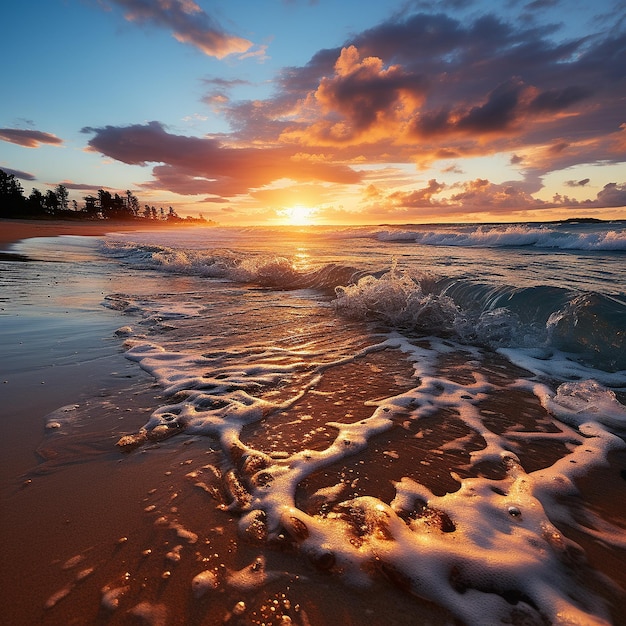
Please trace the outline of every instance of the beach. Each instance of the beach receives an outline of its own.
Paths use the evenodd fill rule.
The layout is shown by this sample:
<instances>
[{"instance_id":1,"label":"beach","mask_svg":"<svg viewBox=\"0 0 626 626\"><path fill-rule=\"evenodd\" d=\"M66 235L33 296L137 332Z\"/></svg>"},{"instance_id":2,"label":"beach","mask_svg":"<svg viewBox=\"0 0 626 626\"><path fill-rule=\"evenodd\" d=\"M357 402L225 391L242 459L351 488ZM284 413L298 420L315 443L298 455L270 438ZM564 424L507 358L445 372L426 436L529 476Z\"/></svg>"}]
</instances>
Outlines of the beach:
<instances>
[{"instance_id":1,"label":"beach","mask_svg":"<svg viewBox=\"0 0 626 626\"><path fill-rule=\"evenodd\" d=\"M15 225L15 241L1 267L2 515L1 613L8 624L331 624L502 623L525 624L620 624L625 608L626 521L623 515L625 394L621 297L622 251L524 248L427 247L426 240L519 240L579 242L615 241L596 227L479 229L241 230L234 229L142 231L74 224ZM578 291L565 290L552 268L558 265ZM406 269L428 264L431 273L418 279ZM549 318L558 332L539 337ZM567 326L575 306L577 324Z\"/></svg>"},{"instance_id":2,"label":"beach","mask_svg":"<svg viewBox=\"0 0 626 626\"><path fill-rule=\"evenodd\" d=\"M13 243L27 238L42 237L53 237L63 235L92 236L97 237L112 232L127 232L168 228L167 224L159 223L155 224L138 221L118 220L78 220L6 219L0 219L0 250L6 250ZM170 228L180 228L180 225L173 226L169 225Z\"/></svg>"}]
</instances>

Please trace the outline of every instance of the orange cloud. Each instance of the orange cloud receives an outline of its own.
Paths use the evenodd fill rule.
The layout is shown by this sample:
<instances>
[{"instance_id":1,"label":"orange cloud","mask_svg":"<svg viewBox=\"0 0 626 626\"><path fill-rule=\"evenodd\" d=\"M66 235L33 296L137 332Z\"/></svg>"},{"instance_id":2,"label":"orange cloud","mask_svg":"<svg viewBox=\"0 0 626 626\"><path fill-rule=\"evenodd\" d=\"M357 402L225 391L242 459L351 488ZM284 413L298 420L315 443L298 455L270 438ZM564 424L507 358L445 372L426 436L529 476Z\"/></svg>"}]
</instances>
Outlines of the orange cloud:
<instances>
[{"instance_id":1,"label":"orange cloud","mask_svg":"<svg viewBox=\"0 0 626 626\"><path fill-rule=\"evenodd\" d=\"M567 41L550 30L519 21L507 23L491 14L461 21L444 14L411 13L394 17L358 34L339 48L319 50L304 66L283 68L271 98L235 102L229 98L229 81L208 81L211 91L203 102L220 109L232 130L217 138L174 135L157 122L119 127L91 128L90 149L126 163L152 165L153 178L146 187L188 195L207 194L207 201L268 202L280 202L278 187L310 185L340 193L338 186L362 185L359 207L372 219L400 220L477 215L489 211L495 215L557 207L596 207L601 202L618 203L623 196L622 180L583 203L560 197L549 203L534 199L545 173L575 165L624 161L626 138L623 105L626 95L620 52L626 48L626 35L617 29L591 33L587 38ZM116 0L117 4L134 9L135 19L150 21L189 38L183 40L201 47L205 43L216 57L232 48L227 35L190 0ZM435 179L409 187L413 178L405 163L425 169L436 162L504 153L526 180L497 185L482 177L447 187ZM212 28L225 41L223 50L206 35Z\"/></svg>"},{"instance_id":2,"label":"orange cloud","mask_svg":"<svg viewBox=\"0 0 626 626\"><path fill-rule=\"evenodd\" d=\"M408 191L394 191L386 194L371 186L364 190L364 211L369 215L375 215L382 219L393 217L399 221L420 221L445 217L449 218L466 219L474 215L499 217L517 212L556 209L596 209L626 206L626 184L608 183L595 197L582 201L575 200L565 196L556 195L551 202L536 199L519 184L510 183L496 184L486 179L477 178L454 186L461 191L445 195L454 188L448 187L434 179L429 180L427 186Z\"/></svg>"},{"instance_id":3,"label":"orange cloud","mask_svg":"<svg viewBox=\"0 0 626 626\"><path fill-rule=\"evenodd\" d=\"M168 133L158 121L143 125L135 125L124 127L84 128L82 132L95 134L89 142L89 150L98 152L122 162L130 164L146 165L150 162L157 163L153 168L154 180L146 184L148 188L165 189L184 195L210 194L222 197L229 197L246 193L284 178L302 182L311 181L323 181L353 185L361 180L361 174L344 165L321 159L306 159L286 148L227 147L216 139L192 137Z\"/></svg>"},{"instance_id":4,"label":"orange cloud","mask_svg":"<svg viewBox=\"0 0 626 626\"><path fill-rule=\"evenodd\" d=\"M53 134L34 130L28 130L0 128L0 140L2 140L29 148L38 148L42 144L57 145L61 145L64 141Z\"/></svg>"},{"instance_id":5,"label":"orange cloud","mask_svg":"<svg viewBox=\"0 0 626 626\"><path fill-rule=\"evenodd\" d=\"M109 0L126 9L125 17L128 21L153 24L171 30L174 38L182 43L193 45L208 56L212 56L220 59L234 53L245 53L253 47L252 41L229 34L223 29L214 18L204 12L202 8L192 0Z\"/></svg>"},{"instance_id":6,"label":"orange cloud","mask_svg":"<svg viewBox=\"0 0 626 626\"><path fill-rule=\"evenodd\" d=\"M308 145L341 145L364 142L371 142L385 139L403 127L423 99L424 81L420 77L405 73L398 64L385 67L381 59L376 57L362 58L356 46L349 46L342 49L334 65L334 75L322 78L316 90L304 99L302 111L315 117L316 121L308 129L292 128L285 131L281 138L291 141L300 141Z\"/></svg>"}]
</instances>

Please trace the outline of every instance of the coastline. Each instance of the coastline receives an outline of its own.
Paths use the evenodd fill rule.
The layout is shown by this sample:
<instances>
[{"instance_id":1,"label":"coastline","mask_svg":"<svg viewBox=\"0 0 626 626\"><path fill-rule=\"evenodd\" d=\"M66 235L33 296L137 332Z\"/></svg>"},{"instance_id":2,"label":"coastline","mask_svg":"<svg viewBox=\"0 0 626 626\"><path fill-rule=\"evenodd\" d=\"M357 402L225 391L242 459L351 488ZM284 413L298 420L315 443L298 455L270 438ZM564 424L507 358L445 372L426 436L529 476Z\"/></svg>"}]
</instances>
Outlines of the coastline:
<instances>
[{"instance_id":1,"label":"coastline","mask_svg":"<svg viewBox=\"0 0 626 626\"><path fill-rule=\"evenodd\" d=\"M40 220L18 219L0 219L0 250L9 250L12 244L25 239L36 237L51 237L63 235L94 236L103 236L109 233L141 231L166 230L188 226L202 226L201 224L195 223L191 225L179 224L170 224L159 221L155 223L148 220L142 221L107 220L92 221L80 220Z\"/></svg>"},{"instance_id":2,"label":"coastline","mask_svg":"<svg viewBox=\"0 0 626 626\"><path fill-rule=\"evenodd\" d=\"M3 436L0 448L0 530L3 561L0 567L0 613L5 621L16 625L90 623L94 619L70 603L61 606L58 614L51 615L44 607L59 586L67 551L74 553L89 552L97 545L104 553L120 536L136 534L144 521L142 508L136 505L145 495L145 484L152 472L134 472L130 463L121 468L122 456L115 447L119 432L138 427L147 419L155 392L152 379L125 358L114 330L122 323L118 314L100 305L100 295L114 278L82 272L75 262L12 262L11 255L0 254L0 261L4 261L5 298L0 308L2 357L0 380L3 400L0 417ZM62 235L102 236L107 233L142 229L134 223L86 223L66 221L0 220L0 250L9 251L12 243L24 239ZM59 429L46 427L52 414L61 416Z\"/></svg>"},{"instance_id":3,"label":"coastline","mask_svg":"<svg viewBox=\"0 0 626 626\"><path fill-rule=\"evenodd\" d=\"M27 264L0 253L6 284L0 329L4 371L0 377L5 402L0 414L3 430L0 479L0 529L4 558L0 571L0 613L13 625L63 626L92 623L125 626L130 623L219 624L231 619L234 602L245 604L249 616L260 616L270 599L287 600L312 624L351 623L413 625L416 613L431 624L451 623L447 610L407 594L407 580L392 566L379 569L378 560L366 565L375 582L365 590L338 583L312 551L293 559L292 546L266 548L256 526L239 535L240 513L221 500L211 468L222 468L225 458L210 437L186 433L127 452L115 446L120 436L139 432L155 410L169 402L157 380L125 355L123 342L131 337L120 326L131 323L138 337L148 330L138 312L126 311L122 291L154 299L145 309L148 313L179 311L182 303L204 312L196 317L200 333L187 334L189 320L164 327L156 338L167 350L194 350L194 337L211 342L216 359L201 349L212 364L201 370L220 375L221 346L212 337L221 336L229 355L265 336L267 345L295 345L301 336L316 342L317 328L327 327L326 309L308 308L299 296L293 306L286 293L252 290L253 304L246 310L229 308L230 297L239 304L241 291L206 283L203 277L132 271L96 252L98 240L53 239L50 231L36 235L27 222L27 237L45 236L14 247L26 249ZM423 416L412 426L402 418L395 430L377 434L369 449L311 474L298 486L297 506L307 514L324 513L318 499L327 487L346 489L345 498L366 495L390 501L399 476L414 479L435 495L455 490L448 467L474 452L474 443L457 448L459 439L468 442L463 423L444 411ZM324 370L324 380L279 420L248 424L242 441L253 450L296 453L303 442L311 449L324 448L329 416L357 424L370 415L372 402L413 387L414 367L386 350ZM499 389L480 402L487 428L497 436L509 434L526 471L549 471L559 454L558 437L541 422L543 412L536 400L523 393L503 393L502 381L513 380L520 374L497 357L481 364L460 350L443 354L442 377L472 389L475 371ZM626 450L614 450L607 464L584 475L579 492L565 495L573 526L557 516L559 530L583 549L590 567L605 578L590 575L584 586L608 601L617 616L622 611L624 582L623 552L580 530L588 510L622 527L623 512L619 507ZM196 597L192 582L201 570L219 574L220 592ZM237 588L234 576L253 571L263 572L267 560L267 586ZM120 295L121 308L101 306L102 295ZM64 250L63 258L28 253L32 249ZM301 382L297 376L285 389L284 397L296 392ZM252 312L244 327L233 311ZM171 230L176 226L156 223L143 230ZM267 320L272 320L279 343L270 339ZM291 305L293 325L280 315ZM93 235L116 232L109 221L106 229ZM591 571L580 561L581 578ZM333 316L333 345L339 343ZM515 533L506 547L515 552Z\"/></svg>"}]
</instances>

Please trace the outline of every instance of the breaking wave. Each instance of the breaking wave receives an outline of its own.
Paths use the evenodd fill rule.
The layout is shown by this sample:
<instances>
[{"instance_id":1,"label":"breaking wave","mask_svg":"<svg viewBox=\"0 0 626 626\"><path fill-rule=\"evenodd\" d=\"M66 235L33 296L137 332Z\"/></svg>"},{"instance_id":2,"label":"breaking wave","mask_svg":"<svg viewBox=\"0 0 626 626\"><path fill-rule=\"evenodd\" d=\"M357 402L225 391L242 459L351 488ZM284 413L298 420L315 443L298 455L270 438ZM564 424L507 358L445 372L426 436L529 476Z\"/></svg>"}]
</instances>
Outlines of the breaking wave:
<instances>
[{"instance_id":1,"label":"breaking wave","mask_svg":"<svg viewBox=\"0 0 626 626\"><path fill-rule=\"evenodd\" d=\"M517 224L513 225L482 226L426 229L422 227L418 229L397 229L381 231L375 235L380 242L404 242L432 246L446 246L488 248L495 247L533 247L543 249L576 250L583 251L626 251L626 228L614 229L601 232L578 231L571 227L566 231L555 227Z\"/></svg>"},{"instance_id":2,"label":"breaking wave","mask_svg":"<svg viewBox=\"0 0 626 626\"><path fill-rule=\"evenodd\" d=\"M521 347L551 347L572 353L592 365L613 371L626 369L626 303L619 298L592 292L584 292L548 285L520 287L482 283L466 278L448 277L400 270L396 262L387 271L373 271L341 264L327 264L311 269L298 269L290 258L224 250L199 250L117 243L109 245L111 253L128 263L169 273L184 274L256 285L277 290L314 289L332 300L332 305L339 314L354 318L380 322L392 327L449 337L494 348Z\"/></svg>"}]
</instances>

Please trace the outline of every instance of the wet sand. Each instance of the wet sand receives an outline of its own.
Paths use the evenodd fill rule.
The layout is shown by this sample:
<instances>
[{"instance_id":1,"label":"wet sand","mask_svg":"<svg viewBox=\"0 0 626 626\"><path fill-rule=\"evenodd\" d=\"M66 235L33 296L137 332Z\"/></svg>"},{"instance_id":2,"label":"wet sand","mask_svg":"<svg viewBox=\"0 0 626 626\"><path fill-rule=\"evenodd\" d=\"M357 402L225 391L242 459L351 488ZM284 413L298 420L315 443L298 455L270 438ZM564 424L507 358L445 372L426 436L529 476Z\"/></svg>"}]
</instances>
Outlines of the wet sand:
<instances>
[{"instance_id":1,"label":"wet sand","mask_svg":"<svg viewBox=\"0 0 626 626\"><path fill-rule=\"evenodd\" d=\"M317 561L297 552L295 544L269 548L251 531L243 538L237 530L238 517L201 485L212 487L210 466L219 466L221 455L210 438L183 434L124 453L115 444L120 435L136 432L163 399L152 378L126 359L114 330L124 324L123 318L93 302L93 310L47 308L46 292L37 302L29 286L36 315L0 328L0 344L9 358L0 378L0 424L2 428L0 531L3 558L0 565L0 618L12 626L100 624L108 626L150 624L197 625L279 623L283 614L297 624L382 624L453 623L447 611L406 593L403 579L390 570L376 571L370 588L351 587ZM372 493L389 500L391 481L416 471L435 493L453 490L448 467L462 465L466 455L444 445L459 436L463 425L444 415L448 428L440 429L441 414L419 424L433 436L422 439L400 416L397 428L378 437L370 452L350 458L311 476L299 486L298 505L314 514L320 505L312 496L319 487L354 479L354 496ZM335 394L371 400L413 384L408 365L398 370L384 352L373 355L365 364L346 364L327 377L323 387L294 407L279 427L265 422L251 425L244 433L245 442L269 453L279 439L283 449L293 439L314 449L327 445L328 431L322 427L337 401ZM621 520L619 467L624 467L625 455L621 450L611 457L611 464L588 477L585 491L599 495L595 508ZM534 429L544 416L536 401L521 394L483 407ZM576 537L593 566L624 586L623 551L614 554L609 548L584 536ZM264 573L256 564L261 557L272 581L247 588L224 584L238 569ZM69 224L30 229L31 224L21 225L26 237L60 234L101 235L112 230L81 230ZM191 584L194 576L209 569L221 579L221 588L196 599ZM471 380L471 369L458 354L448 364L450 379ZM546 466L554 461L552 449L532 449L534 465ZM61 428L45 428L51 412L68 422ZM385 454L405 446L412 443L412 454ZM246 602L246 619L236 613L237 602ZM500 363L495 363L486 373L497 379ZM608 490L601 497L597 490L599 483Z\"/></svg>"},{"instance_id":2,"label":"wet sand","mask_svg":"<svg viewBox=\"0 0 626 626\"><path fill-rule=\"evenodd\" d=\"M105 220L92 221L82 220L34 220L0 219L0 250L9 249L11 244L24 239L35 237L52 237L61 235L102 236L108 233L119 232L126 232L150 230L162 230L170 228L180 228L188 225L180 224L169 224L161 222L139 221ZM199 226L199 224L190 224L189 226Z\"/></svg>"}]
</instances>

